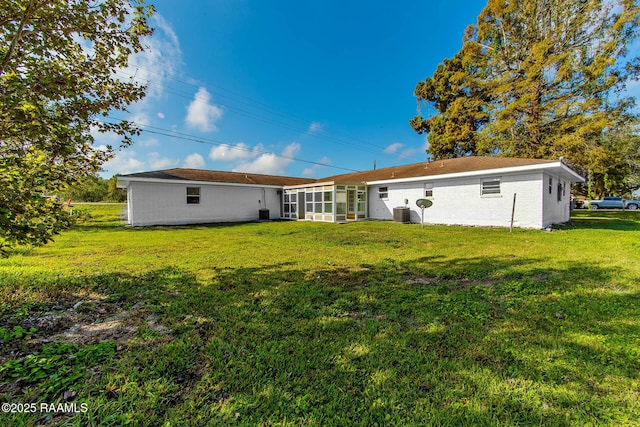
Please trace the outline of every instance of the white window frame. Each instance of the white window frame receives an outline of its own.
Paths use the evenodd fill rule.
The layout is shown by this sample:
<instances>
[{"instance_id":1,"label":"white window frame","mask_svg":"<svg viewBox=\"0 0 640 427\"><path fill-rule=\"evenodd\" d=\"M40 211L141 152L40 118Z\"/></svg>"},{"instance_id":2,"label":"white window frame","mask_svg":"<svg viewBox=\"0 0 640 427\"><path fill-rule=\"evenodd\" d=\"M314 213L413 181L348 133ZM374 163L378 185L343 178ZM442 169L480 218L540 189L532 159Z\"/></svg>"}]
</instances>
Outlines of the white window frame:
<instances>
[{"instance_id":1,"label":"white window frame","mask_svg":"<svg viewBox=\"0 0 640 427\"><path fill-rule=\"evenodd\" d=\"M378 195L379 199L384 200L388 200L388 194L389 194L387 185L384 187L378 187Z\"/></svg>"},{"instance_id":2,"label":"white window frame","mask_svg":"<svg viewBox=\"0 0 640 427\"><path fill-rule=\"evenodd\" d=\"M485 178L481 180L481 186L480 184L481 192L481 196L487 196L492 197L490 196L496 197L501 195L501 177L493 177L491 178Z\"/></svg>"},{"instance_id":3,"label":"white window frame","mask_svg":"<svg viewBox=\"0 0 640 427\"><path fill-rule=\"evenodd\" d=\"M186 187L186 204L193 205L198 205L200 204L201 194L201 187L194 187L190 186L192 187Z\"/></svg>"},{"instance_id":4,"label":"white window frame","mask_svg":"<svg viewBox=\"0 0 640 427\"><path fill-rule=\"evenodd\" d=\"M424 196L427 198L433 198L433 187L434 187L433 183L425 183L424 186Z\"/></svg>"},{"instance_id":5,"label":"white window frame","mask_svg":"<svg viewBox=\"0 0 640 427\"><path fill-rule=\"evenodd\" d=\"M558 180L557 187L557 202L562 202L563 198L563 190L562 183L559 181Z\"/></svg>"}]
</instances>

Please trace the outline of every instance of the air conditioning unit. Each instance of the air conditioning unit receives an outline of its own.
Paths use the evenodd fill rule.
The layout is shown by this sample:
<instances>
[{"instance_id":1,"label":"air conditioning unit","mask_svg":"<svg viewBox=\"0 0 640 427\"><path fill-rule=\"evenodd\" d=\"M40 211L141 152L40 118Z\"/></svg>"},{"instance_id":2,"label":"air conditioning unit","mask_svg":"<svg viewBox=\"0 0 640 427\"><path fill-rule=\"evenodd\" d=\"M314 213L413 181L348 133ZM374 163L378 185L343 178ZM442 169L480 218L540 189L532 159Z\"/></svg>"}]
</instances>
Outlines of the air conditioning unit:
<instances>
[{"instance_id":1,"label":"air conditioning unit","mask_svg":"<svg viewBox=\"0 0 640 427\"><path fill-rule=\"evenodd\" d=\"M406 207L397 207L393 209L393 218L394 222L403 223L410 223L410 208Z\"/></svg>"}]
</instances>

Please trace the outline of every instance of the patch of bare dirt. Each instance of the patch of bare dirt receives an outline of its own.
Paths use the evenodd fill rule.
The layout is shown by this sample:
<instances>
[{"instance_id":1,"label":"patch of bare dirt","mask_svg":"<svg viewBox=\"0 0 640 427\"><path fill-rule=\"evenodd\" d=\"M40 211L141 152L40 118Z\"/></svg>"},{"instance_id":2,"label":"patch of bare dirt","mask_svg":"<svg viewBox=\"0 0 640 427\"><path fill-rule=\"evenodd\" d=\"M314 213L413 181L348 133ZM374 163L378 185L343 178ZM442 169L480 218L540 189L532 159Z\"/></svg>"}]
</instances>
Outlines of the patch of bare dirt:
<instances>
[{"instance_id":1,"label":"patch of bare dirt","mask_svg":"<svg viewBox=\"0 0 640 427\"><path fill-rule=\"evenodd\" d=\"M82 322L74 323L71 327L52 337L52 340L83 344L95 343L107 340L114 340L118 342L127 342L136 332L138 327L132 319L132 315L130 311L124 310L116 315L103 320L101 319L95 322L87 323Z\"/></svg>"},{"instance_id":2,"label":"patch of bare dirt","mask_svg":"<svg viewBox=\"0 0 640 427\"><path fill-rule=\"evenodd\" d=\"M488 288L493 288L500 281L493 279L479 280L466 279L461 279L457 281L458 285L452 288L456 290L467 288L473 286L480 286Z\"/></svg>"},{"instance_id":3,"label":"patch of bare dirt","mask_svg":"<svg viewBox=\"0 0 640 427\"><path fill-rule=\"evenodd\" d=\"M27 329L34 327L37 331L24 343L29 347L52 342L64 342L75 343L83 345L101 342L107 340L113 340L120 344L129 342L141 326L145 326L161 335L168 335L172 330L159 322L159 315L151 314L141 302L125 310L119 303L107 302L102 299L89 299L67 302L50 306L46 311L32 312L18 324Z\"/></svg>"},{"instance_id":4,"label":"patch of bare dirt","mask_svg":"<svg viewBox=\"0 0 640 427\"><path fill-rule=\"evenodd\" d=\"M457 290L467 288L473 286L480 286L484 287L493 288L500 281L493 279L478 280L466 278L456 280L457 284L450 289ZM433 277L418 276L414 278L409 280L408 279L406 283L414 285L432 285L440 283L442 281L440 279Z\"/></svg>"},{"instance_id":5,"label":"patch of bare dirt","mask_svg":"<svg viewBox=\"0 0 640 427\"><path fill-rule=\"evenodd\" d=\"M407 281L408 284L421 285L428 285L435 284L439 282L439 279L431 277L427 277L419 276L414 278Z\"/></svg>"}]
</instances>

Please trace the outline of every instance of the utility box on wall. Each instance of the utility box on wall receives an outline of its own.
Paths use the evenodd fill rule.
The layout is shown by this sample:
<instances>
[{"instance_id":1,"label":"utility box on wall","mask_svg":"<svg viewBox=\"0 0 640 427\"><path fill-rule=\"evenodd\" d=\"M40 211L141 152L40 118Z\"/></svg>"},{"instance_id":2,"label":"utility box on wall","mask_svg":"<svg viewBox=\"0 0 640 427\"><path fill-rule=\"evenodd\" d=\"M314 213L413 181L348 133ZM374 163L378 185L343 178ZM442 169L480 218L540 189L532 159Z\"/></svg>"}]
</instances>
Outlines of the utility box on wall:
<instances>
[{"instance_id":1,"label":"utility box on wall","mask_svg":"<svg viewBox=\"0 0 640 427\"><path fill-rule=\"evenodd\" d=\"M260 209L259 212L259 220L269 220L269 209Z\"/></svg>"}]
</instances>

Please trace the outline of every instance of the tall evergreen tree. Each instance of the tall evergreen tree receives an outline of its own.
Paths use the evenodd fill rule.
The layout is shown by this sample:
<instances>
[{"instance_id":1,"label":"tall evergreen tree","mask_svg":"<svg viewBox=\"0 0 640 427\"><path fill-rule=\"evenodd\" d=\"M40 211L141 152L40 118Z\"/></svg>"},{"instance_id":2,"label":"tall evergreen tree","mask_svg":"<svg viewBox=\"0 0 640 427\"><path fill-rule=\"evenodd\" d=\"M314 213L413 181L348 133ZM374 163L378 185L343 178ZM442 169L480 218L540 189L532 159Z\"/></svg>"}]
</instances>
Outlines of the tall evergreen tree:
<instances>
[{"instance_id":1,"label":"tall evergreen tree","mask_svg":"<svg viewBox=\"0 0 640 427\"><path fill-rule=\"evenodd\" d=\"M455 57L464 65L459 71L466 75L456 79L466 85L462 93L483 93L472 110L458 108L457 122L472 121L478 125L473 131L475 152L534 158L558 158L563 156L587 173L605 168L613 148L602 146L607 133L617 131L634 119L631 109L634 99L622 97L621 93L629 79L638 77L639 58L625 59L628 47L639 36L640 10L635 0L489 0L477 23L466 30L463 47ZM450 110L439 108L433 97L423 91L432 81L441 79L441 70L451 68L452 60L445 60L433 77L419 83L416 89L417 101L434 103L438 114L425 120L418 116L410 122L418 132L430 131L435 128L432 124L450 121ZM449 144L457 145L457 149L448 149L456 155L467 154L468 138L459 140L456 130L452 132L445 128L445 139L450 138ZM441 155L440 146L430 144L444 137L437 132L433 138L429 134L430 154ZM461 98L460 88L445 88L437 96ZM477 121L478 111L486 112L487 119Z\"/></svg>"},{"instance_id":2,"label":"tall evergreen tree","mask_svg":"<svg viewBox=\"0 0 640 427\"><path fill-rule=\"evenodd\" d=\"M414 93L419 100L428 102L433 104L438 114L427 119L419 115L413 118L410 123L414 130L421 134L427 132L430 152L436 159L458 157L477 154L478 130L488 123L489 116L486 111L488 97L479 80L476 64L467 60L463 53L458 53L451 59L445 59L438 67L433 77L418 83Z\"/></svg>"}]
</instances>

